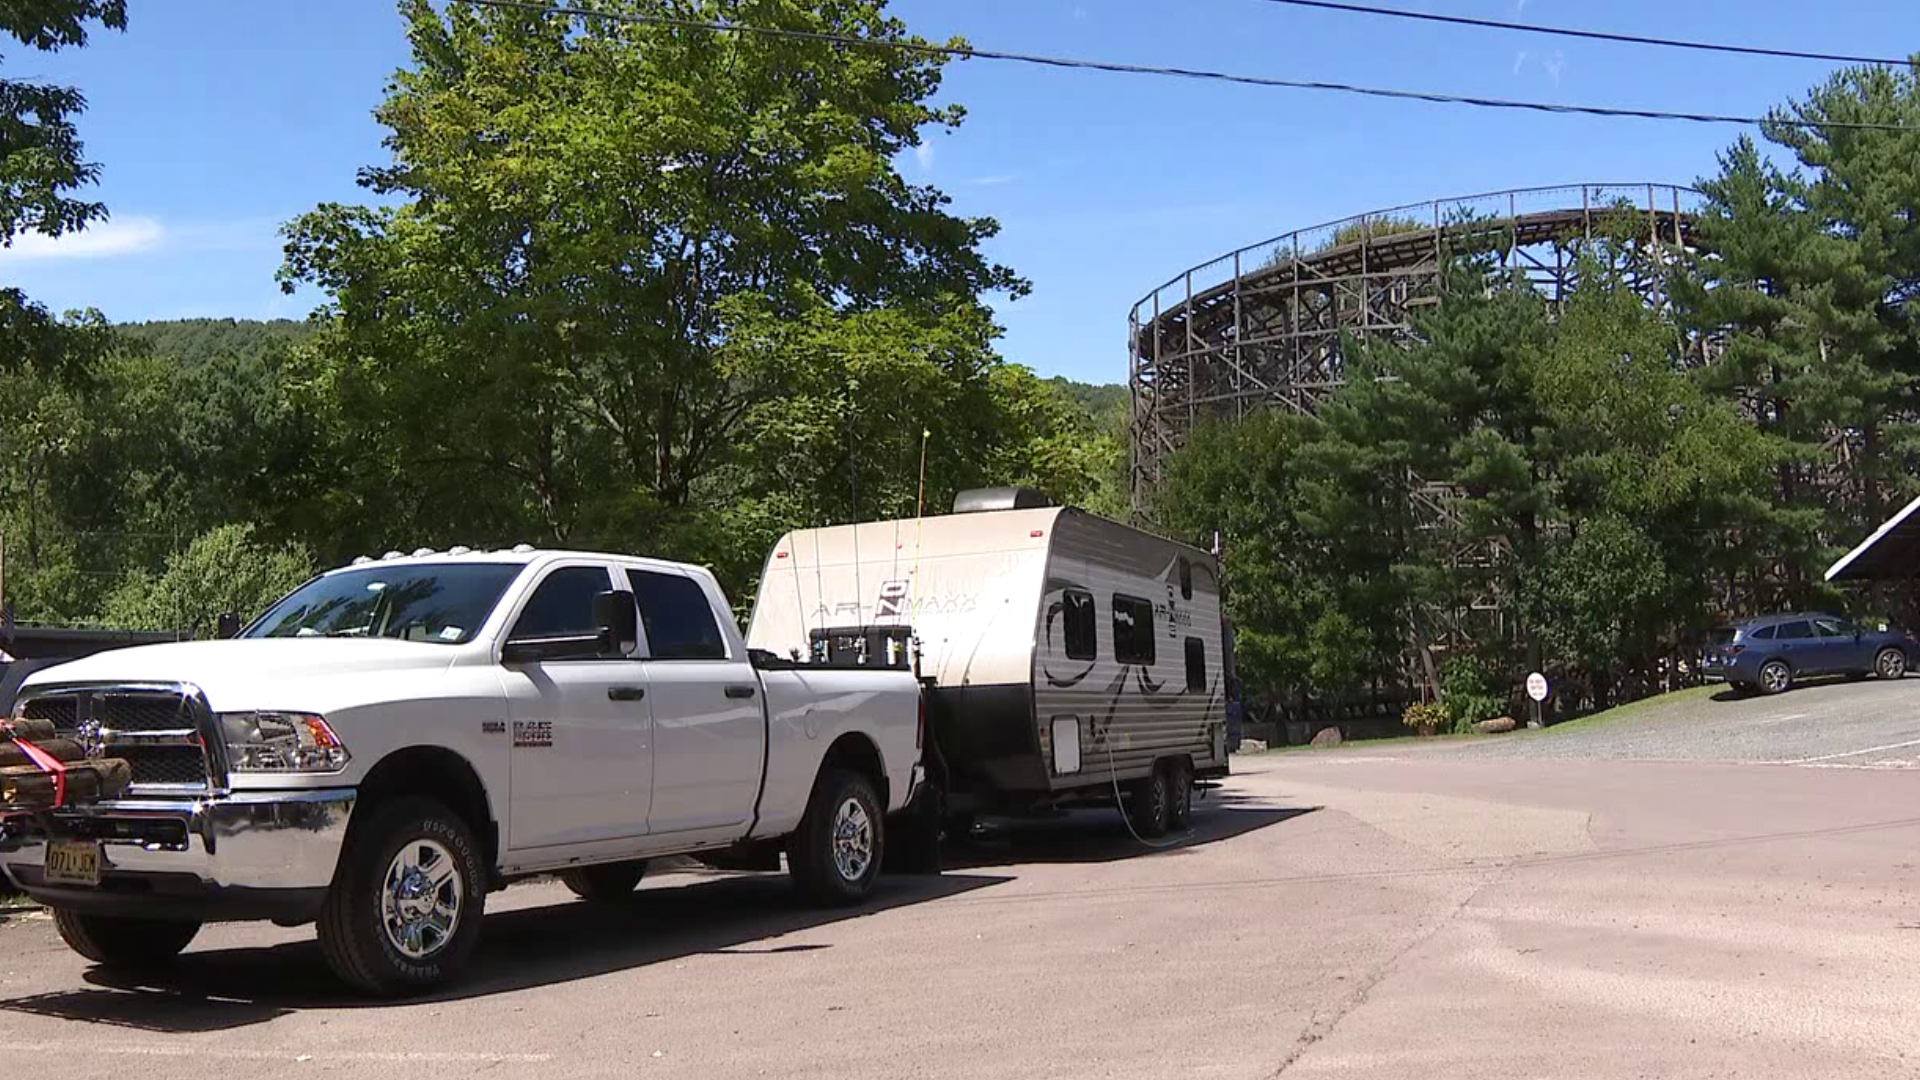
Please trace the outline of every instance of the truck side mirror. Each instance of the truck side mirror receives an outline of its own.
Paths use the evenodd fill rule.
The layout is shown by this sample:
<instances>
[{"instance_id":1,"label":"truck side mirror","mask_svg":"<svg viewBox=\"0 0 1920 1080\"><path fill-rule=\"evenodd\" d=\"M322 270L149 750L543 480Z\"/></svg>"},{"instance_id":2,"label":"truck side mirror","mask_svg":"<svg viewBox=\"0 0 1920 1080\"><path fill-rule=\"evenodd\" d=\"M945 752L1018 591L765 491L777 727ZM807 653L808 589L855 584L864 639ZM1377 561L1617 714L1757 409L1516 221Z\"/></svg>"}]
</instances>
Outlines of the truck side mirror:
<instances>
[{"instance_id":1,"label":"truck side mirror","mask_svg":"<svg viewBox=\"0 0 1920 1080\"><path fill-rule=\"evenodd\" d=\"M594 599L594 616L599 635L599 652L604 656L626 656L638 645L637 606L633 592L616 590L598 593Z\"/></svg>"},{"instance_id":2,"label":"truck side mirror","mask_svg":"<svg viewBox=\"0 0 1920 1080\"><path fill-rule=\"evenodd\" d=\"M236 637L242 628L240 617L236 612L221 612L217 619L217 637L224 640Z\"/></svg>"}]
</instances>

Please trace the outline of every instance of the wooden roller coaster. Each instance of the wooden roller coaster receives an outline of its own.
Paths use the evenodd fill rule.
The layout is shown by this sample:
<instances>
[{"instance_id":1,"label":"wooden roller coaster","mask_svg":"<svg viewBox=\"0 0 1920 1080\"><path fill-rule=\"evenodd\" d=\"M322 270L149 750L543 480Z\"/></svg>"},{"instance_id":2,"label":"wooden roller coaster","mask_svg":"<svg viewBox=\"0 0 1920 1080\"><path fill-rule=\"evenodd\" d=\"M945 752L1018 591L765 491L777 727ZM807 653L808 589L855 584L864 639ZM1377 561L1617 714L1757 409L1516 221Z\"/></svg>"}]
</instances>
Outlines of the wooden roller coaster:
<instances>
[{"instance_id":1,"label":"wooden roller coaster","mask_svg":"<svg viewBox=\"0 0 1920 1080\"><path fill-rule=\"evenodd\" d=\"M1696 193L1670 184L1605 185L1523 189L1408 205L1301 230L1236 251L1185 272L1142 299L1131 312L1131 482L1136 508L1143 511L1169 457L1183 447L1196 425L1278 407L1311 414L1345 378L1347 339L1406 336L1421 308L1441 302L1445 268L1456 253L1484 252L1526 275L1551 303L1571 288L1576 246L1602 235L1640 250L1638 285L1654 304L1661 302L1658 267L1691 242Z\"/></svg>"}]
</instances>

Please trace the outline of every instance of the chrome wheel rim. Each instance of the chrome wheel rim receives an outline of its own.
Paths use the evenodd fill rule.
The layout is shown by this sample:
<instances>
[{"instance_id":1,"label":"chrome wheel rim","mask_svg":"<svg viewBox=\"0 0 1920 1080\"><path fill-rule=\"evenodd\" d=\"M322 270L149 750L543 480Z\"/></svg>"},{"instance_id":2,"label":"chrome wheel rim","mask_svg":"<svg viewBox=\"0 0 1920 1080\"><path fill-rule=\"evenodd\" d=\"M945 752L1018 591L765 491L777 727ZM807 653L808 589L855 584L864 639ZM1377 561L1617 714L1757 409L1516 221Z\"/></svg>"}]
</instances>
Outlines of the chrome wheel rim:
<instances>
[{"instance_id":1,"label":"chrome wheel rim","mask_svg":"<svg viewBox=\"0 0 1920 1080\"><path fill-rule=\"evenodd\" d=\"M1897 651L1889 650L1881 655L1879 667L1879 675L1888 678L1897 678L1904 675L1905 665L1904 656Z\"/></svg>"},{"instance_id":2,"label":"chrome wheel rim","mask_svg":"<svg viewBox=\"0 0 1920 1080\"><path fill-rule=\"evenodd\" d=\"M1784 665L1776 664L1770 664L1763 668L1760 674L1764 686L1768 691L1777 692L1783 690L1787 687L1789 679L1789 673Z\"/></svg>"},{"instance_id":3,"label":"chrome wheel rim","mask_svg":"<svg viewBox=\"0 0 1920 1080\"><path fill-rule=\"evenodd\" d=\"M873 856L873 833L872 820L863 804L857 798L849 797L839 807L834 818L833 833L833 854L837 870L843 879L850 882L858 881L871 865Z\"/></svg>"},{"instance_id":4,"label":"chrome wheel rim","mask_svg":"<svg viewBox=\"0 0 1920 1080\"><path fill-rule=\"evenodd\" d=\"M463 879L451 850L437 841L423 838L408 842L392 859L382 887L382 924L390 946L413 961L428 958L444 948L459 928L464 896Z\"/></svg>"}]
</instances>

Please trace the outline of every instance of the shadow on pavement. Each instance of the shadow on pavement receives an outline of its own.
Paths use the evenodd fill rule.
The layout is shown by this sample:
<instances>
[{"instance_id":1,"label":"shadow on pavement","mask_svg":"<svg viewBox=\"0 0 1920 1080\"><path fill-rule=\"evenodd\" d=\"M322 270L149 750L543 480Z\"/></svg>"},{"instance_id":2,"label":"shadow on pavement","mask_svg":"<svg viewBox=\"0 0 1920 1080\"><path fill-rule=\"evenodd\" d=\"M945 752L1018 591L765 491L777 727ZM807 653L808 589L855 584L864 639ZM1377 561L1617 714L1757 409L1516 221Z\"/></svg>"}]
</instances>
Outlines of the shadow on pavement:
<instances>
[{"instance_id":1,"label":"shadow on pavement","mask_svg":"<svg viewBox=\"0 0 1920 1080\"><path fill-rule=\"evenodd\" d=\"M1177 855L1314 812L1319 807L1275 808L1266 800L1215 792L1203 801L1196 801L1191 829L1148 842L1135 837L1117 810L1100 808L1079 810L1044 819L991 819L964 841L949 844L945 863L948 868L975 869L1031 863L1099 863L1155 855Z\"/></svg>"},{"instance_id":2,"label":"shadow on pavement","mask_svg":"<svg viewBox=\"0 0 1920 1080\"><path fill-rule=\"evenodd\" d=\"M775 944L770 938L980 889L1011 880L1001 875L950 873L887 878L871 902L859 908L823 910L797 907L784 874L733 875L639 890L629 902L610 906L573 902L490 913L472 965L453 988L409 1002L452 1001L568 982L702 954L780 956L831 948L825 944ZM166 968L136 973L92 967L84 977L95 988L0 1000L0 1010L151 1032L200 1033L247 1027L305 1009L383 1007L389 1002L355 996L334 979L311 939L262 947L190 950Z\"/></svg>"}]
</instances>

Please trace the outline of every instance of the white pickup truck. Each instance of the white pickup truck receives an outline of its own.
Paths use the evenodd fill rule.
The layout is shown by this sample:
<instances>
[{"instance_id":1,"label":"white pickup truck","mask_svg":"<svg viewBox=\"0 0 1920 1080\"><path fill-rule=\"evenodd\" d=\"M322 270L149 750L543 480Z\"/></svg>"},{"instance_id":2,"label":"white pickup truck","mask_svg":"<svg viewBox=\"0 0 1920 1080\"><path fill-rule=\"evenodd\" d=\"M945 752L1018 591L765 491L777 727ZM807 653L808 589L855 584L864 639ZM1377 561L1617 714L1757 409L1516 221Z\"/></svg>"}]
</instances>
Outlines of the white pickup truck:
<instances>
[{"instance_id":1,"label":"white pickup truck","mask_svg":"<svg viewBox=\"0 0 1920 1080\"><path fill-rule=\"evenodd\" d=\"M905 810L921 785L922 690L912 670L799 664L748 651L714 577L698 567L620 556L524 548L393 555L324 573L286 597L234 640L146 646L99 654L37 673L23 686L13 717L54 722L58 735L133 764L133 785L124 797L4 821L0 865L25 892L51 908L67 944L99 964L155 963L179 953L206 920L269 918L288 926L315 920L326 960L345 981L375 994L416 991L448 979L475 950L486 894L526 876L552 872L588 901L630 895L650 858L689 853L727 864L774 869L783 851L799 891L818 903L855 903L875 886L888 818Z\"/></svg>"}]
</instances>

